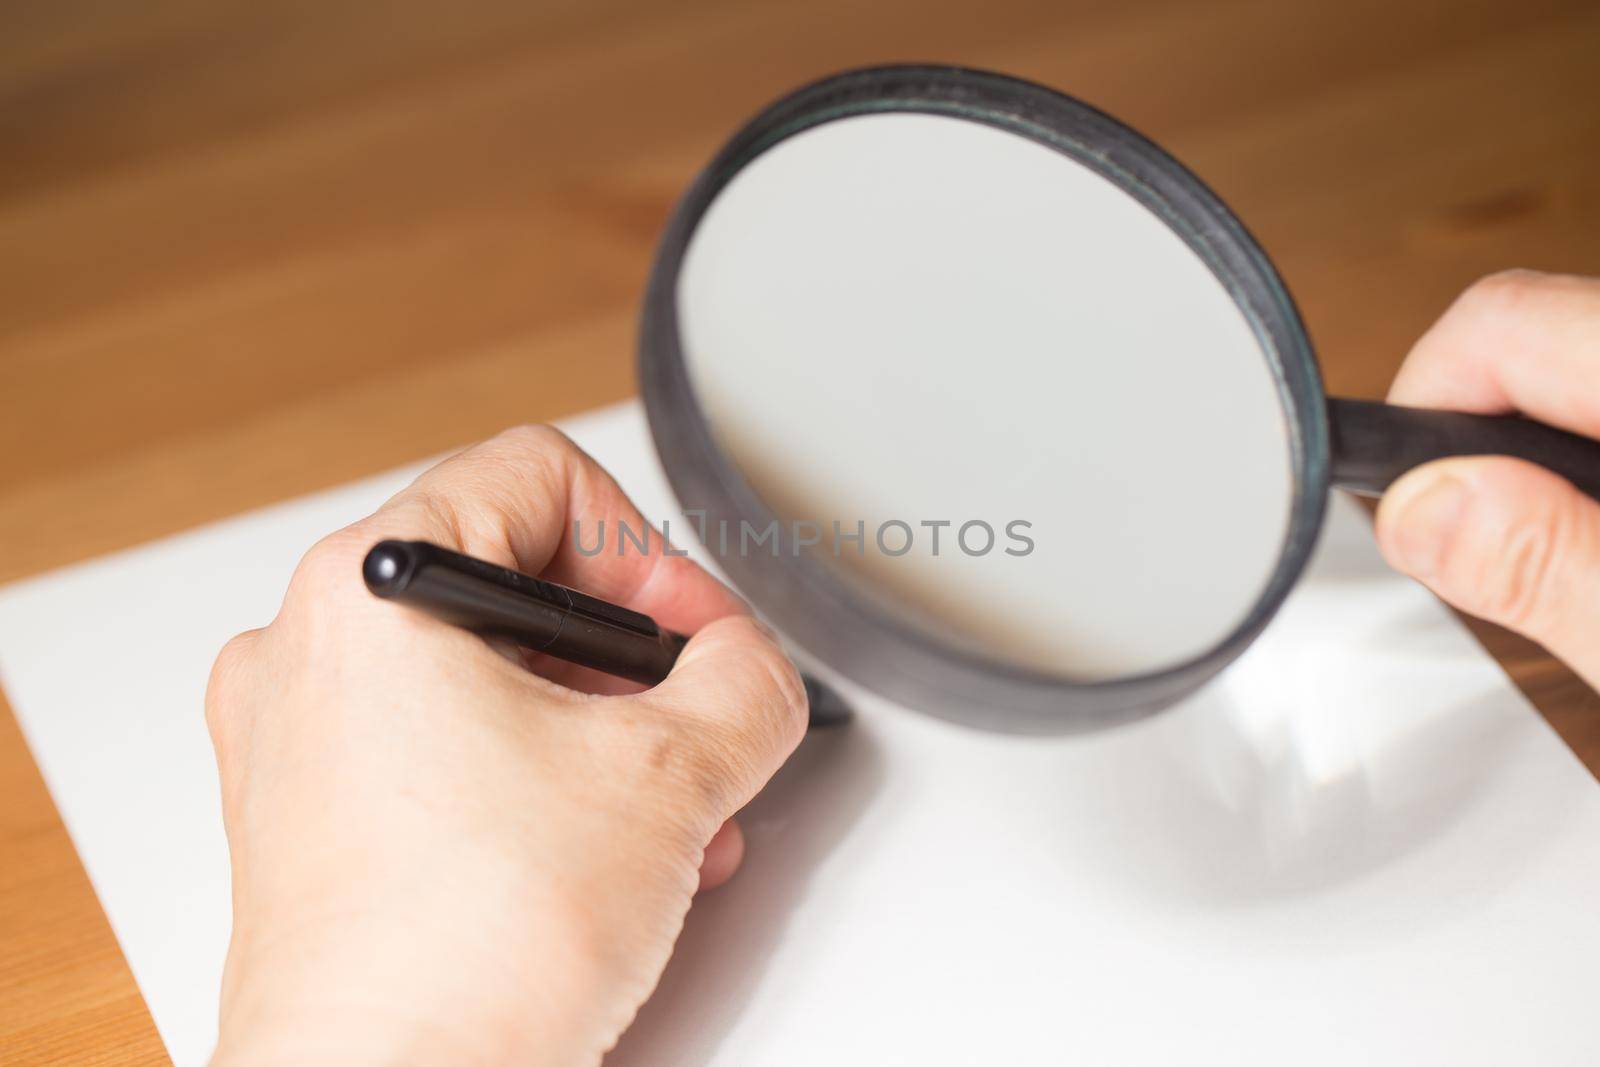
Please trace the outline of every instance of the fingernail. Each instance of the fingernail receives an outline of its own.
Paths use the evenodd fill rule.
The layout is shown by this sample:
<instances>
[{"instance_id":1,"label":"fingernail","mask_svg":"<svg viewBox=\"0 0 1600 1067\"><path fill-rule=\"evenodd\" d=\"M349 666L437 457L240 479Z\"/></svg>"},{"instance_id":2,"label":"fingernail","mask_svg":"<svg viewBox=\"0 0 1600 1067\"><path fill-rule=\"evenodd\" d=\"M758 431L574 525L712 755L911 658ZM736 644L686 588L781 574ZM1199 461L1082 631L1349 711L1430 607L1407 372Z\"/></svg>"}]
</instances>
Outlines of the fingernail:
<instances>
[{"instance_id":1,"label":"fingernail","mask_svg":"<svg viewBox=\"0 0 1600 1067\"><path fill-rule=\"evenodd\" d=\"M1399 491L1400 498L1392 502L1388 543L1392 564L1415 578L1428 581L1440 572L1449 542L1455 534L1468 500L1468 489L1461 480L1450 474L1415 474L1417 484L1411 485L1412 478L1403 479L1393 492Z\"/></svg>"}]
</instances>

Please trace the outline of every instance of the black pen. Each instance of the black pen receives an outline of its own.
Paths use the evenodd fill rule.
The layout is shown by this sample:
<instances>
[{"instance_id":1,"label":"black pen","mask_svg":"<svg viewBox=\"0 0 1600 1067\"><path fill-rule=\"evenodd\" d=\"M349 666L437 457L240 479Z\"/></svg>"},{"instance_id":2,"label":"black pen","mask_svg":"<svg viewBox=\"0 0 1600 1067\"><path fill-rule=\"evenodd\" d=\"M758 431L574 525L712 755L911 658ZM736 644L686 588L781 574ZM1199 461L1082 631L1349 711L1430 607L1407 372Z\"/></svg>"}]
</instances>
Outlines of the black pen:
<instances>
[{"instance_id":1,"label":"black pen","mask_svg":"<svg viewBox=\"0 0 1600 1067\"><path fill-rule=\"evenodd\" d=\"M647 685L657 684L666 677L689 638L661 627L650 617L577 591L424 542L386 540L375 545L363 560L363 581L374 595L421 609L432 616L485 637L496 637L570 662ZM849 720L851 711L839 695L809 676L803 676L812 727L835 725Z\"/></svg>"}]
</instances>

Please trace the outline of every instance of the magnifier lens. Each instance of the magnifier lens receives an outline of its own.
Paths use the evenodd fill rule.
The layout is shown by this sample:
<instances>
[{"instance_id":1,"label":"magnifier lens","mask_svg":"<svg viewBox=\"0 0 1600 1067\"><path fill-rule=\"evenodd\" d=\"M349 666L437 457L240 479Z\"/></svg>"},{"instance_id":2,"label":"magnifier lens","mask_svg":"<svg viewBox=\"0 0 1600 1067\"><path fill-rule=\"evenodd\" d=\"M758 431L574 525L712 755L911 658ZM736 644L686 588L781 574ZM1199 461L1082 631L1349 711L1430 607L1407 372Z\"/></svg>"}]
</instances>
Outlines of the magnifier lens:
<instances>
[{"instance_id":1,"label":"magnifier lens","mask_svg":"<svg viewBox=\"0 0 1600 1067\"><path fill-rule=\"evenodd\" d=\"M692 389L718 445L781 523L777 533L740 521L705 536L717 554L811 554L905 625L996 662L1066 679L1095 681L1150 674L1202 656L1235 631L1261 597L1283 551L1295 491L1288 419L1268 357L1239 304L1184 238L1136 197L1063 152L989 124L944 115L897 112L840 118L779 141L740 170L712 201L689 242L675 289L679 336Z\"/></svg>"}]
</instances>

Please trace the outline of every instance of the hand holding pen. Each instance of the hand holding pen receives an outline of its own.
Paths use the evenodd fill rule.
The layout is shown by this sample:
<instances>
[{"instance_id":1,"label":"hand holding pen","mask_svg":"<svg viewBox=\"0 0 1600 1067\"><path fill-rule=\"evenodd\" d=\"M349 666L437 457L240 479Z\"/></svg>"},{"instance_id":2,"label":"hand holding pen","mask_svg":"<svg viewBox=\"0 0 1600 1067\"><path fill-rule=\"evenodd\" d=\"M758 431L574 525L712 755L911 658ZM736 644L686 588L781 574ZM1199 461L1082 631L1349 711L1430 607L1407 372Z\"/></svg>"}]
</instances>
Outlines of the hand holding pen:
<instances>
[{"instance_id":1,"label":"hand holding pen","mask_svg":"<svg viewBox=\"0 0 1600 1067\"><path fill-rule=\"evenodd\" d=\"M686 557L636 554L583 557L567 535L575 515L645 523L610 477L556 430L517 429L438 464L373 515L317 544L303 561L271 626L237 637L217 659L207 700L233 868L235 910L216 1064L350 1062L354 1052L395 1060L460 1063L485 1047L508 1062L597 1062L655 984L697 889L726 881L741 860L744 839L733 817L780 766L806 730L806 694L794 666L737 597ZM658 643L652 678L688 634L665 679L646 692L620 693L614 679L556 659L535 659L536 675L473 634L371 595L359 574L371 547L383 541L424 542L540 578L559 607L561 647L592 625L599 645Z\"/></svg>"}]
</instances>

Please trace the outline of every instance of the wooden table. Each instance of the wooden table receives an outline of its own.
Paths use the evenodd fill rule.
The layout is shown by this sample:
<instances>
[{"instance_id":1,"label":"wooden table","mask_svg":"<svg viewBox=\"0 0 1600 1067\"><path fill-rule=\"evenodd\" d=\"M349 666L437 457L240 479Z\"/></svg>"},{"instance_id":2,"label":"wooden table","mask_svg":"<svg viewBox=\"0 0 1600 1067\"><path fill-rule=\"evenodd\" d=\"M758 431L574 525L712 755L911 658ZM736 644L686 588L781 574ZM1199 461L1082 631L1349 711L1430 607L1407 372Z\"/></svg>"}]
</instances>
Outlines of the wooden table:
<instances>
[{"instance_id":1,"label":"wooden table","mask_svg":"<svg viewBox=\"0 0 1600 1067\"><path fill-rule=\"evenodd\" d=\"M1286 0L1044 0L1028 3L689 0L678 3L496 0L470 5L178 0L157 6L71 2L12 5L0 23L0 580L17 578L430 454L520 421L545 420L630 394L633 315L655 235L677 191L734 125L780 91L834 69L880 61L929 60L993 67L1050 83L1105 107L1167 144L1236 207L1273 255L1302 303L1333 391L1378 397L1410 343L1469 280L1506 265L1600 273L1600 9L1590 0L1357 0L1307 5ZM0 714L0 1063L164 1063L151 1022L11 716ZM1600 769L1600 700L1531 645L1480 627L1483 638L1591 769Z\"/></svg>"}]
</instances>

